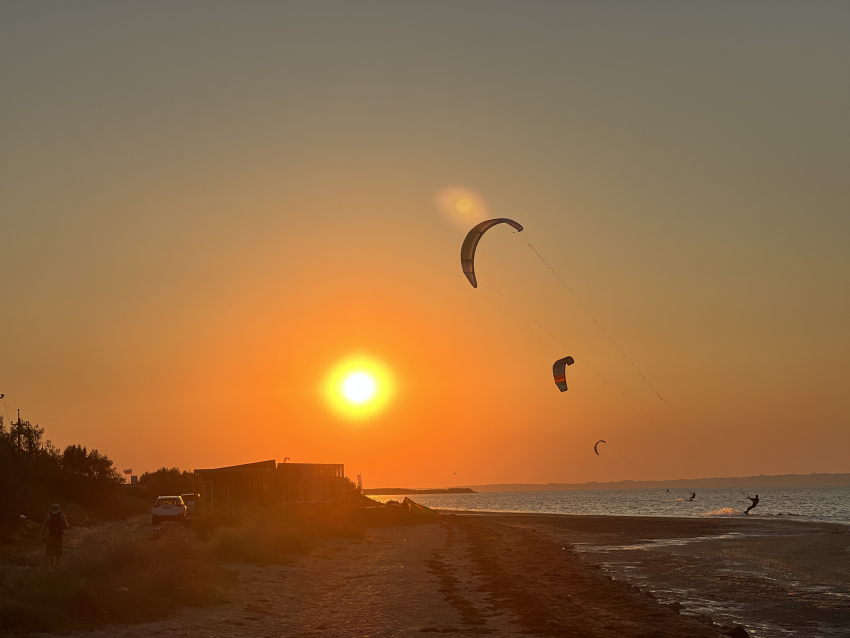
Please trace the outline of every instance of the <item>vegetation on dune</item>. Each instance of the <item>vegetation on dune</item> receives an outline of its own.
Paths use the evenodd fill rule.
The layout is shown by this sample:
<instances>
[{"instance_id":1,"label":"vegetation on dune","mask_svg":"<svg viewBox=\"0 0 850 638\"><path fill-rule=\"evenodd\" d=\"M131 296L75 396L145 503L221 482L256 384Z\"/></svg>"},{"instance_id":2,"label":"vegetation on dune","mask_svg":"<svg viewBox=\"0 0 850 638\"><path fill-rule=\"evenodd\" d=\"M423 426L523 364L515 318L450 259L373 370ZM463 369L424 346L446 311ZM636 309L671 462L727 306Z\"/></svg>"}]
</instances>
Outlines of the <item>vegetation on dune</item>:
<instances>
[{"instance_id":1,"label":"vegetation on dune","mask_svg":"<svg viewBox=\"0 0 850 638\"><path fill-rule=\"evenodd\" d=\"M76 503L78 511L108 519L120 518L141 511L142 504L120 490L123 480L110 459L95 449L91 450L79 445L70 445L61 451L44 438L44 428L19 420L6 427L0 415L0 536L6 537L20 526L21 515L32 521L40 522L53 502L58 501L64 506Z\"/></svg>"},{"instance_id":2,"label":"vegetation on dune","mask_svg":"<svg viewBox=\"0 0 850 638\"><path fill-rule=\"evenodd\" d=\"M332 538L360 538L363 534L363 527L352 519L352 508L336 504L305 504L301 505L278 505L262 508L250 506L236 506L216 509L199 515L194 523L199 538L207 540L215 556L221 560L246 563L281 563L290 554L309 550Z\"/></svg>"},{"instance_id":3,"label":"vegetation on dune","mask_svg":"<svg viewBox=\"0 0 850 638\"><path fill-rule=\"evenodd\" d=\"M364 537L366 527L419 524L433 521L432 517L399 508L367 507L328 503L278 505L262 508L243 506L220 508L199 515L194 523L195 530L200 538L208 541L215 556L224 561L265 564L283 562L289 554L310 550L331 538L359 539Z\"/></svg>"}]
</instances>

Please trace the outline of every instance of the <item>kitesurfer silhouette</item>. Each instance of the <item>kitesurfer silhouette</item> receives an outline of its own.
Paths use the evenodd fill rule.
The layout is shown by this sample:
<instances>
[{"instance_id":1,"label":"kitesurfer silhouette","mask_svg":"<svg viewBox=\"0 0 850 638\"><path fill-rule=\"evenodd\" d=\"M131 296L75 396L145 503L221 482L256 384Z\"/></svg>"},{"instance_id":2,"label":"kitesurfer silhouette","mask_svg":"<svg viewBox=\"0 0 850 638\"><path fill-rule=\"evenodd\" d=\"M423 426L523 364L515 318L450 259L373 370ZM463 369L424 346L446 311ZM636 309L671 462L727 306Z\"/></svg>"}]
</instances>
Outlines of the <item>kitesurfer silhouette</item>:
<instances>
[{"instance_id":1,"label":"kitesurfer silhouette","mask_svg":"<svg viewBox=\"0 0 850 638\"><path fill-rule=\"evenodd\" d=\"M757 493L754 498L747 495L747 498L752 501L752 505L747 508L745 512L745 514L749 514L750 510L754 509L758 504L759 502L759 497Z\"/></svg>"},{"instance_id":2,"label":"kitesurfer silhouette","mask_svg":"<svg viewBox=\"0 0 850 638\"><path fill-rule=\"evenodd\" d=\"M695 492L692 492L690 497L689 500L690 501L694 501L696 496Z\"/></svg>"}]
</instances>

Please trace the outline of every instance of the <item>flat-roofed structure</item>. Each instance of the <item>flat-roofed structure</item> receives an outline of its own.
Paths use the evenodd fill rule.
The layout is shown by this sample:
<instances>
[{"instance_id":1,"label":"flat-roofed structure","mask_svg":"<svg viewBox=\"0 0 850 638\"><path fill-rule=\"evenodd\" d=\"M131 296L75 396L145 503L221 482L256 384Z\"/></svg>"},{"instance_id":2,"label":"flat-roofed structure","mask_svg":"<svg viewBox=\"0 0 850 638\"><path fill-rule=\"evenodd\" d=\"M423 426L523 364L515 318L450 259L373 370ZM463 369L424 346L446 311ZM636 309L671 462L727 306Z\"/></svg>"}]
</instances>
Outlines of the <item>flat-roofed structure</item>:
<instances>
[{"instance_id":1,"label":"flat-roofed structure","mask_svg":"<svg viewBox=\"0 0 850 638\"><path fill-rule=\"evenodd\" d=\"M241 503L269 504L275 501L275 483L276 461L272 460L218 468L196 469L195 473L198 477L205 508L209 508L219 504Z\"/></svg>"},{"instance_id":2,"label":"flat-roofed structure","mask_svg":"<svg viewBox=\"0 0 850 638\"><path fill-rule=\"evenodd\" d=\"M196 469L194 472L198 478L200 492L206 509L220 505L235 503L271 504L277 502L332 502L344 500L349 483L345 477L343 464L291 463L277 463L273 460L216 468Z\"/></svg>"},{"instance_id":3,"label":"flat-roofed structure","mask_svg":"<svg viewBox=\"0 0 850 638\"><path fill-rule=\"evenodd\" d=\"M289 463L284 462L277 465L277 471L282 500L286 502L331 502L344 500L346 488L348 483L345 478L343 464Z\"/></svg>"}]
</instances>

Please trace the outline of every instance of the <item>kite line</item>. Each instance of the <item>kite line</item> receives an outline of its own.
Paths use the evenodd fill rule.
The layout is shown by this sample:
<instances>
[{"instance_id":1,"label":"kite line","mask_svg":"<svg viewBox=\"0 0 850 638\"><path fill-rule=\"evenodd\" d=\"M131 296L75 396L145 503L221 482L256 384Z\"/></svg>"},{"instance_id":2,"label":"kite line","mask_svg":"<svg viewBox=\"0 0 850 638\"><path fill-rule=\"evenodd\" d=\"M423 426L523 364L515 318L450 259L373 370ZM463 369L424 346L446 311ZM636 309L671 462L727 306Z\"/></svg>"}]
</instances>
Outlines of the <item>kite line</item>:
<instances>
[{"instance_id":1,"label":"kite line","mask_svg":"<svg viewBox=\"0 0 850 638\"><path fill-rule=\"evenodd\" d=\"M525 243L537 256L541 261L564 288L576 301L627 362L629 362L636 372L654 393L662 403L664 403L667 407L671 407L663 398L658 391L640 370L635 363L625 352L594 315L575 293L564 281L534 246L529 242Z\"/></svg>"}]
</instances>

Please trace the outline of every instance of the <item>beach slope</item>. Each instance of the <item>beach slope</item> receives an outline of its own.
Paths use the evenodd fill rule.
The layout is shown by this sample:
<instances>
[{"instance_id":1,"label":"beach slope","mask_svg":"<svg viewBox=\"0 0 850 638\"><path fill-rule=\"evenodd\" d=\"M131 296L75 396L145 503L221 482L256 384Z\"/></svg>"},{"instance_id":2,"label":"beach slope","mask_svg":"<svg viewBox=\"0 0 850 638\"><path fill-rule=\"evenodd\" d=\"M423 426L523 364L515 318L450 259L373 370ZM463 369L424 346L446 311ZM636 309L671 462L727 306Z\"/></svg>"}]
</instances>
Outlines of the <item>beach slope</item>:
<instances>
[{"instance_id":1,"label":"beach slope","mask_svg":"<svg viewBox=\"0 0 850 638\"><path fill-rule=\"evenodd\" d=\"M142 625L113 627L79 636L139 638L156 634L228 637L293 635L360 636L480 635L511 636L717 638L733 624L744 624L752 636L769 636L775 617L789 635L826 635L850 623L850 609L843 600L799 589L800 578L784 585L775 576L788 570L813 583L826 583L832 592L847 590L848 533L840 526L741 519L690 519L443 513L434 523L370 529L363 540L334 540L308 554L297 556L284 566L234 566L240 576L226 604L206 609L184 609L170 619ZM729 565L752 567L747 576L736 575ZM701 607L703 599L712 601L711 614Z\"/></svg>"}]
</instances>

